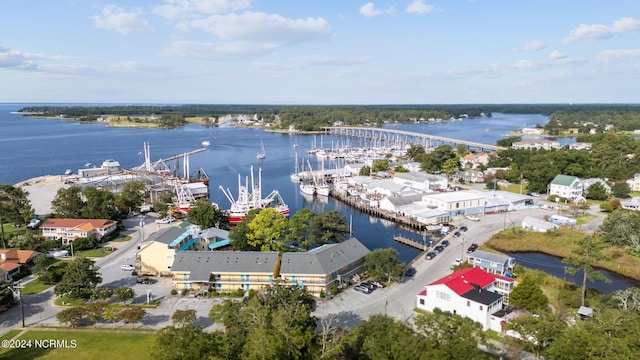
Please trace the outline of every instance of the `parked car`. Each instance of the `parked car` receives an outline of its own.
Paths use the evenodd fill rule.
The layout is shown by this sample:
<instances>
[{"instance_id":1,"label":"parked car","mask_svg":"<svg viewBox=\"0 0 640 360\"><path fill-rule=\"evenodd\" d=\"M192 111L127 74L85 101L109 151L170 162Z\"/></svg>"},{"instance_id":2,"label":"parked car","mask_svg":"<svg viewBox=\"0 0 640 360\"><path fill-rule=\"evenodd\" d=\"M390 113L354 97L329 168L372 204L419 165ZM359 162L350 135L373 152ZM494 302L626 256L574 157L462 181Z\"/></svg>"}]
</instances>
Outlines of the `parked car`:
<instances>
[{"instance_id":1,"label":"parked car","mask_svg":"<svg viewBox=\"0 0 640 360\"><path fill-rule=\"evenodd\" d=\"M168 224L176 221L176 218L172 217L173 216L169 216L161 219L157 219L155 222L155 223L160 224Z\"/></svg>"},{"instance_id":2,"label":"parked car","mask_svg":"<svg viewBox=\"0 0 640 360\"><path fill-rule=\"evenodd\" d=\"M460 231L465 232L469 229L465 226L461 226L460 229Z\"/></svg>"},{"instance_id":3,"label":"parked car","mask_svg":"<svg viewBox=\"0 0 640 360\"><path fill-rule=\"evenodd\" d=\"M370 291L372 291L376 289L378 287L372 283L368 281L365 281L360 283L360 285L367 287Z\"/></svg>"},{"instance_id":4,"label":"parked car","mask_svg":"<svg viewBox=\"0 0 640 360\"><path fill-rule=\"evenodd\" d=\"M435 241L431 239L428 239L426 243L428 247L432 247L435 243Z\"/></svg>"},{"instance_id":5,"label":"parked car","mask_svg":"<svg viewBox=\"0 0 640 360\"><path fill-rule=\"evenodd\" d=\"M122 264L121 266L121 270L127 271L131 271L135 270L135 266L131 264Z\"/></svg>"},{"instance_id":6,"label":"parked car","mask_svg":"<svg viewBox=\"0 0 640 360\"><path fill-rule=\"evenodd\" d=\"M451 264L450 268L453 269L458 266L462 264L462 260L460 258L456 258Z\"/></svg>"},{"instance_id":7,"label":"parked car","mask_svg":"<svg viewBox=\"0 0 640 360\"><path fill-rule=\"evenodd\" d=\"M444 247L440 245L439 245L435 247L434 248L434 252L438 253L442 253L440 252L444 251Z\"/></svg>"},{"instance_id":8,"label":"parked car","mask_svg":"<svg viewBox=\"0 0 640 360\"><path fill-rule=\"evenodd\" d=\"M426 256L424 257L428 260L430 260L436 257L437 254L435 252L431 251L432 252L427 252Z\"/></svg>"},{"instance_id":9,"label":"parked car","mask_svg":"<svg viewBox=\"0 0 640 360\"><path fill-rule=\"evenodd\" d=\"M465 217L469 220L476 222L480 221L480 218L479 217L470 215L470 216Z\"/></svg>"},{"instance_id":10,"label":"parked car","mask_svg":"<svg viewBox=\"0 0 640 360\"><path fill-rule=\"evenodd\" d=\"M475 251L478 247L478 245L474 243L472 244L471 245L467 250L467 253L471 253Z\"/></svg>"},{"instance_id":11,"label":"parked car","mask_svg":"<svg viewBox=\"0 0 640 360\"><path fill-rule=\"evenodd\" d=\"M30 222L25 226L29 229L33 230L37 229L40 225L41 224L41 220L37 218L34 218L30 220Z\"/></svg>"},{"instance_id":12,"label":"parked car","mask_svg":"<svg viewBox=\"0 0 640 360\"><path fill-rule=\"evenodd\" d=\"M158 280L154 278L150 277L142 277L137 279L137 283L142 284L155 284Z\"/></svg>"},{"instance_id":13,"label":"parked car","mask_svg":"<svg viewBox=\"0 0 640 360\"><path fill-rule=\"evenodd\" d=\"M461 233L458 231L456 231L453 235L454 238L457 238L461 236Z\"/></svg>"},{"instance_id":14,"label":"parked car","mask_svg":"<svg viewBox=\"0 0 640 360\"><path fill-rule=\"evenodd\" d=\"M372 281L371 283L377 287L379 288L383 288L385 287L384 284L381 283L377 281Z\"/></svg>"},{"instance_id":15,"label":"parked car","mask_svg":"<svg viewBox=\"0 0 640 360\"><path fill-rule=\"evenodd\" d=\"M442 247L446 247L450 245L450 242L447 240L442 240L440 243L440 244Z\"/></svg>"},{"instance_id":16,"label":"parked car","mask_svg":"<svg viewBox=\"0 0 640 360\"><path fill-rule=\"evenodd\" d=\"M405 272L405 276L407 277L411 277L416 274L416 269L412 267L408 268Z\"/></svg>"},{"instance_id":17,"label":"parked car","mask_svg":"<svg viewBox=\"0 0 640 360\"><path fill-rule=\"evenodd\" d=\"M367 287L363 285L357 285L353 288L357 291L367 294L371 293L371 290Z\"/></svg>"}]
</instances>

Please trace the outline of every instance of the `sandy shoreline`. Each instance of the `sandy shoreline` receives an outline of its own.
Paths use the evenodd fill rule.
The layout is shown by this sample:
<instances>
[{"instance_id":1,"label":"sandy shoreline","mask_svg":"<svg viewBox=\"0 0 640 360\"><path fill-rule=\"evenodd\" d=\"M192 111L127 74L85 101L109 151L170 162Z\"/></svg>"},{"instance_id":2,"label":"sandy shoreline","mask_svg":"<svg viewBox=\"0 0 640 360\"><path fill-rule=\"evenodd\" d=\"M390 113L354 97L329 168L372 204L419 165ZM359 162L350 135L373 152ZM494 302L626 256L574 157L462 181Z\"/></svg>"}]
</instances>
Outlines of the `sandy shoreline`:
<instances>
[{"instance_id":1,"label":"sandy shoreline","mask_svg":"<svg viewBox=\"0 0 640 360\"><path fill-rule=\"evenodd\" d=\"M28 198L37 215L45 215L51 213L52 211L51 203L55 197L59 189L68 187L64 184L65 176L55 175L46 175L22 181L14 185L28 192Z\"/></svg>"}]
</instances>

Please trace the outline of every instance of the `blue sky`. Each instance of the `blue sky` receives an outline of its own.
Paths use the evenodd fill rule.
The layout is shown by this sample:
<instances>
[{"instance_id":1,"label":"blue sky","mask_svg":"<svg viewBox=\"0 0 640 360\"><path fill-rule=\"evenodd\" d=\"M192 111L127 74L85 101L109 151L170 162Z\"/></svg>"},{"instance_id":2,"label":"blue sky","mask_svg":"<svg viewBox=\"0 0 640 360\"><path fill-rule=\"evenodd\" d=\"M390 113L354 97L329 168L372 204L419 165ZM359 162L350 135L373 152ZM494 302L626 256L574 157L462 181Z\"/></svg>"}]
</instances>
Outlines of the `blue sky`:
<instances>
[{"instance_id":1,"label":"blue sky","mask_svg":"<svg viewBox=\"0 0 640 360\"><path fill-rule=\"evenodd\" d=\"M167 103L248 104L449 104L472 103L640 103L640 0L429 0L370 1L342 0L148 0L142 1L22 0L1 2L0 19L0 102Z\"/></svg>"}]
</instances>

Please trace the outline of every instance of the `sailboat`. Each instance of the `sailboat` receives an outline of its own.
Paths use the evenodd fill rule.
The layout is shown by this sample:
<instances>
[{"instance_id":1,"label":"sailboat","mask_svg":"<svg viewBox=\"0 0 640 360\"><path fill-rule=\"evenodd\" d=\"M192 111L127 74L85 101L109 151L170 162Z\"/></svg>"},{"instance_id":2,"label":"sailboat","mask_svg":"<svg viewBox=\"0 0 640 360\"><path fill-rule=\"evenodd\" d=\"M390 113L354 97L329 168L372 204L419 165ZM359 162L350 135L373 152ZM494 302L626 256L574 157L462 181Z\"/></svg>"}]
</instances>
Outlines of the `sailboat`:
<instances>
[{"instance_id":1,"label":"sailboat","mask_svg":"<svg viewBox=\"0 0 640 360\"><path fill-rule=\"evenodd\" d=\"M295 156L295 162L294 171L290 176L291 181L295 182L299 182L301 180L300 176L298 172L298 156L296 151Z\"/></svg>"},{"instance_id":2,"label":"sailboat","mask_svg":"<svg viewBox=\"0 0 640 360\"><path fill-rule=\"evenodd\" d=\"M311 195L315 195L316 191L315 184L315 179L313 179L313 170L308 160L307 161L309 168L309 176L304 176L306 177L302 178L299 186L300 187L300 191L304 194Z\"/></svg>"},{"instance_id":3,"label":"sailboat","mask_svg":"<svg viewBox=\"0 0 640 360\"><path fill-rule=\"evenodd\" d=\"M321 165L321 172L319 178L314 177L316 194L320 196L329 196L330 192L330 188L329 183L328 185L325 178L324 169L324 163L322 160Z\"/></svg>"},{"instance_id":4,"label":"sailboat","mask_svg":"<svg viewBox=\"0 0 640 360\"><path fill-rule=\"evenodd\" d=\"M256 156L258 160L261 160L266 158L266 154L263 142L262 143L262 139L261 142L261 152L256 155L258 156Z\"/></svg>"}]
</instances>

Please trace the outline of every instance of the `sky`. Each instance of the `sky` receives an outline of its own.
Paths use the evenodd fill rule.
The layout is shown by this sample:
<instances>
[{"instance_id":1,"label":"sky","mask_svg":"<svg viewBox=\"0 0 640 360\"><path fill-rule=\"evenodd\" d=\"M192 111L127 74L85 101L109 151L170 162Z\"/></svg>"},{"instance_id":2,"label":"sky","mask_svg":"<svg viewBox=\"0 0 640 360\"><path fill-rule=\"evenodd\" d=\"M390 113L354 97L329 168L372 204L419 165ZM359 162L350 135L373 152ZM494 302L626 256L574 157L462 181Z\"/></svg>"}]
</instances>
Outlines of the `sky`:
<instances>
[{"instance_id":1,"label":"sky","mask_svg":"<svg viewBox=\"0 0 640 360\"><path fill-rule=\"evenodd\" d=\"M363 104L640 103L640 0L400 0L396 1L318 0L22 0L1 2L0 9L0 103L42 103L243 104L320 105Z\"/></svg>"}]
</instances>

